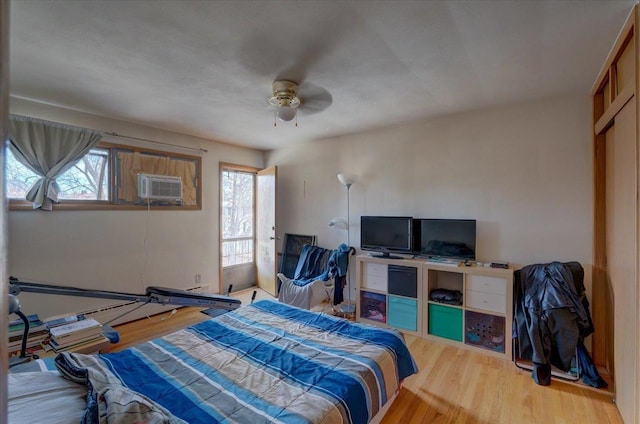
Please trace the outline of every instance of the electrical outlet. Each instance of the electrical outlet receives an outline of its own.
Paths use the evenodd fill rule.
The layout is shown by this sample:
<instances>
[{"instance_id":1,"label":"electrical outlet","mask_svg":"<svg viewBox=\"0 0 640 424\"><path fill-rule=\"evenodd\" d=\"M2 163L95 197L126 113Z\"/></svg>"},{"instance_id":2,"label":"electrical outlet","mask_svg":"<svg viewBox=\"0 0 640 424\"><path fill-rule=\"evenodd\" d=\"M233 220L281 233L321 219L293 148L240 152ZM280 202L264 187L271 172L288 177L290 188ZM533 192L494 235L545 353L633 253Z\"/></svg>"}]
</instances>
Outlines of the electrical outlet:
<instances>
[{"instance_id":1,"label":"electrical outlet","mask_svg":"<svg viewBox=\"0 0 640 424\"><path fill-rule=\"evenodd\" d=\"M195 284L199 285L201 282L201 274L195 274Z\"/></svg>"}]
</instances>

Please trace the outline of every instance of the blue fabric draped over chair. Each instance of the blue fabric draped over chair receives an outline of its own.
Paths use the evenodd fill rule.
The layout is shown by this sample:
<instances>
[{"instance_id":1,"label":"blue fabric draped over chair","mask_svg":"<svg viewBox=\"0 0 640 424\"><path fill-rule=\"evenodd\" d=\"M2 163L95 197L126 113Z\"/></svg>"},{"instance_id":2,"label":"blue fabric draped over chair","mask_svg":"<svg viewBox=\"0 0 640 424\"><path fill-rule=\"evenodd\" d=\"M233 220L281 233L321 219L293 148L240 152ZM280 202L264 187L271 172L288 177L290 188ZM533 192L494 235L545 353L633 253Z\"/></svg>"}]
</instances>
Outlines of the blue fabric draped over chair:
<instances>
[{"instance_id":1,"label":"blue fabric draped over chair","mask_svg":"<svg viewBox=\"0 0 640 424\"><path fill-rule=\"evenodd\" d=\"M318 297L313 293L320 291L321 301L326 299L331 300L335 287L335 279L343 279L347 272L350 249L346 244L342 244L336 249L332 250L317 246L304 245L298 261L293 279L288 278L282 274L277 274L280 280L279 301L308 309L314 306ZM339 294L335 293L333 304L337 295L342 300L341 289Z\"/></svg>"}]
</instances>

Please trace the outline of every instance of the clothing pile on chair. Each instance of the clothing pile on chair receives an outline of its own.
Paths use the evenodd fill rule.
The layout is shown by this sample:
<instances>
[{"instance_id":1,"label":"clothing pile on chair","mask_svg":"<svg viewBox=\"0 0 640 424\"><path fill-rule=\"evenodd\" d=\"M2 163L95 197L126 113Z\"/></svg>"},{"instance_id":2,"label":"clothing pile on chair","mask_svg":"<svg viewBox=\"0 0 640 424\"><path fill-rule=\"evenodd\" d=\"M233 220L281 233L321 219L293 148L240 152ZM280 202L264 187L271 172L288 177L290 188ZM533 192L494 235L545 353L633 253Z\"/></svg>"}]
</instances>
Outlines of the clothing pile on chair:
<instances>
[{"instance_id":1,"label":"clothing pile on chair","mask_svg":"<svg viewBox=\"0 0 640 424\"><path fill-rule=\"evenodd\" d=\"M553 263L530 265L515 272L514 293L514 334L518 341L517 350L521 359L530 359L533 363L532 379L540 385L549 385L551 380L551 365L567 372L576 364L585 383L595 387L606 387L607 383L601 378L584 344L584 339L594 331L583 281L585 272L579 262Z\"/></svg>"},{"instance_id":2,"label":"clothing pile on chair","mask_svg":"<svg viewBox=\"0 0 640 424\"><path fill-rule=\"evenodd\" d=\"M335 306L343 301L343 287L348 266L348 256L353 248L349 248L346 244L341 244L337 249L333 250L311 245L304 245L301 252L295 271L294 278L290 279L280 272L278 276L280 284L278 297L280 301L292 305L309 309L324 298L333 297L332 302Z\"/></svg>"}]
</instances>

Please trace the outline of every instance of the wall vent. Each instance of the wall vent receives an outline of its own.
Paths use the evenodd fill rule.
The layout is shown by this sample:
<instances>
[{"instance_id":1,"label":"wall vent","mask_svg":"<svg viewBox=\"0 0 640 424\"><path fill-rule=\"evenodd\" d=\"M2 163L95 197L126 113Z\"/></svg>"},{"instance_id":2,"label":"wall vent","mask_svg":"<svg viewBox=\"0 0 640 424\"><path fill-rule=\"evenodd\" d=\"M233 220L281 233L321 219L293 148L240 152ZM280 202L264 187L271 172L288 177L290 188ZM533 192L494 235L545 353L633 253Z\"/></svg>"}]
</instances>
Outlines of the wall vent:
<instances>
[{"instance_id":1,"label":"wall vent","mask_svg":"<svg viewBox=\"0 0 640 424\"><path fill-rule=\"evenodd\" d=\"M138 174L138 196L143 199L168 200L182 200L182 181L180 177L173 176L146 174Z\"/></svg>"}]
</instances>

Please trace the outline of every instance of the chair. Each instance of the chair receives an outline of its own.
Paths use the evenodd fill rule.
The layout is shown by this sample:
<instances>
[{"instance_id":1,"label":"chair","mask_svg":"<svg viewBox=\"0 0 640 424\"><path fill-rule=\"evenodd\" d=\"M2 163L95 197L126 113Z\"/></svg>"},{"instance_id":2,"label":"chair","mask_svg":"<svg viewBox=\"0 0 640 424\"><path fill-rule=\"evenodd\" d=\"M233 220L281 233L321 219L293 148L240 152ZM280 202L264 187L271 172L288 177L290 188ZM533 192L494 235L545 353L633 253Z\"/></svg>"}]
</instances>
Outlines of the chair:
<instances>
[{"instance_id":1,"label":"chair","mask_svg":"<svg viewBox=\"0 0 640 424\"><path fill-rule=\"evenodd\" d=\"M281 302L306 309L311 309L326 301L331 302L335 289L335 278L346 276L349 248L343 244L334 250L310 245L304 245L297 263L294 278L289 278L282 273L277 273L280 283L278 298Z\"/></svg>"},{"instance_id":2,"label":"chair","mask_svg":"<svg viewBox=\"0 0 640 424\"><path fill-rule=\"evenodd\" d=\"M285 233L282 252L282 256L279 272L290 278L294 278L295 271L304 245L316 245L316 235L301 235Z\"/></svg>"},{"instance_id":3,"label":"chair","mask_svg":"<svg viewBox=\"0 0 640 424\"><path fill-rule=\"evenodd\" d=\"M579 262L554 262L546 264L527 265L514 273L514 319L513 360L518 368L532 371L532 377L537 384L544 385L550 384L551 376L573 381L582 378L585 383L595 387L606 387L607 383L601 378L590 356L583 343L584 339L594 331L584 285L584 270Z\"/></svg>"}]
</instances>

